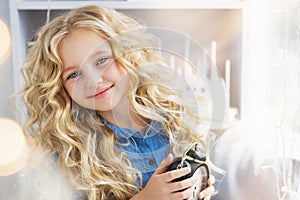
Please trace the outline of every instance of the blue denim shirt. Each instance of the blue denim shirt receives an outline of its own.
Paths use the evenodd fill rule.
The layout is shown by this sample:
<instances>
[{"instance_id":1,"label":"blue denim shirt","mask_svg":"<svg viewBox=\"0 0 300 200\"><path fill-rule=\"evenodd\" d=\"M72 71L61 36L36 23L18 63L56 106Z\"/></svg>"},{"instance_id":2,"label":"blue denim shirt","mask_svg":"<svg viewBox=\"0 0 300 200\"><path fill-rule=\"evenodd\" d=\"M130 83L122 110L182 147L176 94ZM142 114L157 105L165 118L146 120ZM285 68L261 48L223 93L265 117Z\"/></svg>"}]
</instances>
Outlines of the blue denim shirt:
<instances>
[{"instance_id":1,"label":"blue denim shirt","mask_svg":"<svg viewBox=\"0 0 300 200\"><path fill-rule=\"evenodd\" d=\"M167 135L163 133L162 124L154 120L146 130L145 134L143 134L139 131L125 128L121 128L115 125L105 122L105 125L111 129L114 133L120 144L115 146L125 152L128 156L130 160L133 167L139 170L142 174L142 186L144 187L162 160L166 158L170 151L169 144L169 139ZM141 180L137 180L137 184L138 186Z\"/></svg>"}]
</instances>

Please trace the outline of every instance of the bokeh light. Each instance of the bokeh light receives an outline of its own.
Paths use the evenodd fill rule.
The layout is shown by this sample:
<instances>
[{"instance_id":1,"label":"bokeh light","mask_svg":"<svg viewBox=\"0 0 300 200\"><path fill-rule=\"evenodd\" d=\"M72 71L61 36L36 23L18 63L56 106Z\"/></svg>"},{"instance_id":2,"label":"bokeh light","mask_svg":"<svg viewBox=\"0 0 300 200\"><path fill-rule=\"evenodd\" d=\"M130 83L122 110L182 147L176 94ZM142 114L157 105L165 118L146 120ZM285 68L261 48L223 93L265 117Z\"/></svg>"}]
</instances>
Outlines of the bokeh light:
<instances>
[{"instance_id":1,"label":"bokeh light","mask_svg":"<svg viewBox=\"0 0 300 200\"><path fill-rule=\"evenodd\" d=\"M5 176L13 174L20 170L25 164L29 155L27 153L28 151L24 135L21 127L14 121L10 119L2 118L0 118L0 176Z\"/></svg>"},{"instance_id":2,"label":"bokeh light","mask_svg":"<svg viewBox=\"0 0 300 200\"><path fill-rule=\"evenodd\" d=\"M4 62L8 57L10 53L11 47L11 39L10 32L6 24L1 20L0 21L0 64Z\"/></svg>"}]
</instances>

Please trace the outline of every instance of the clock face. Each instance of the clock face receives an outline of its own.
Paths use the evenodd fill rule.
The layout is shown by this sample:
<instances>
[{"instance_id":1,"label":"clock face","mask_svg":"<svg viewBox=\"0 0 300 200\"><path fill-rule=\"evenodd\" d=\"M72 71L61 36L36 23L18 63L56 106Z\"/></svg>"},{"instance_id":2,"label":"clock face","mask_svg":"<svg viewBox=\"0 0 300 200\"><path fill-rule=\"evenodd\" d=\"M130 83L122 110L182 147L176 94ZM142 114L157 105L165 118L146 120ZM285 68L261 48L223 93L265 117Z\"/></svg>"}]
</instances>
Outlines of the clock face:
<instances>
[{"instance_id":1,"label":"clock face","mask_svg":"<svg viewBox=\"0 0 300 200\"><path fill-rule=\"evenodd\" d=\"M207 187L208 175L207 169L203 166L201 166L194 172L193 176L198 177L196 184L195 182L195 187L193 193L193 200L198 200L198 197L197 197L200 191L204 190Z\"/></svg>"}]
</instances>

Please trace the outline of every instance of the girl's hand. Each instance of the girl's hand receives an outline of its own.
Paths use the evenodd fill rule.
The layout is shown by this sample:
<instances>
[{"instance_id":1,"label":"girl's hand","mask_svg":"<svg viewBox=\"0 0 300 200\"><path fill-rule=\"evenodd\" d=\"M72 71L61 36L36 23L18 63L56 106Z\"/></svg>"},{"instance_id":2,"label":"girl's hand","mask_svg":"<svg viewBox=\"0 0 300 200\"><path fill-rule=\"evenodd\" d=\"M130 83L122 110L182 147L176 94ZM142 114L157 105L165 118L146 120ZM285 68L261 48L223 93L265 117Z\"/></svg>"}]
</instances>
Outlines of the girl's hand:
<instances>
[{"instance_id":1,"label":"girl's hand","mask_svg":"<svg viewBox=\"0 0 300 200\"><path fill-rule=\"evenodd\" d=\"M215 189L213 185L215 183L215 179L214 176L210 175L209 179L208 180L208 187L202 191L198 194L198 198L200 199L204 198L204 200L210 200L211 196L216 193Z\"/></svg>"},{"instance_id":2,"label":"girl's hand","mask_svg":"<svg viewBox=\"0 0 300 200\"><path fill-rule=\"evenodd\" d=\"M165 172L170 164L172 163L173 158L170 154L166 159L161 162L157 169L151 177L148 182L144 189L131 199L139 199L146 200L150 199L171 200L176 200L191 199L194 187L193 187L197 180L195 177L193 177L177 182L171 182L175 179L183 176L190 173L190 169L186 167L176 170Z\"/></svg>"}]
</instances>

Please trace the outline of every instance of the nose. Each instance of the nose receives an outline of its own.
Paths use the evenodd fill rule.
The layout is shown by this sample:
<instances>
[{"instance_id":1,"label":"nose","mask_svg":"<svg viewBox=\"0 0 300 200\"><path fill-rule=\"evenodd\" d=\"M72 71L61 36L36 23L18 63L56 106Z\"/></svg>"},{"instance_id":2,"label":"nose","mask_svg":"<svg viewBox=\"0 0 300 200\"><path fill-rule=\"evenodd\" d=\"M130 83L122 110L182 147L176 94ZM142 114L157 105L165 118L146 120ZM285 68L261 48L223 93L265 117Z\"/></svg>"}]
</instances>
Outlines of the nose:
<instances>
[{"instance_id":1,"label":"nose","mask_svg":"<svg viewBox=\"0 0 300 200\"><path fill-rule=\"evenodd\" d=\"M91 69L87 69L85 73L86 77L85 75L85 80L86 84L85 84L87 89L93 89L97 88L98 85L103 81L102 77L102 73L98 72L97 70L93 70L93 68L89 68Z\"/></svg>"}]
</instances>

